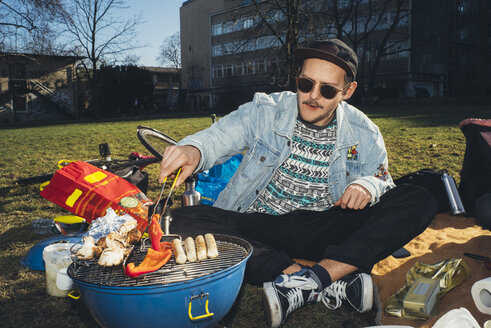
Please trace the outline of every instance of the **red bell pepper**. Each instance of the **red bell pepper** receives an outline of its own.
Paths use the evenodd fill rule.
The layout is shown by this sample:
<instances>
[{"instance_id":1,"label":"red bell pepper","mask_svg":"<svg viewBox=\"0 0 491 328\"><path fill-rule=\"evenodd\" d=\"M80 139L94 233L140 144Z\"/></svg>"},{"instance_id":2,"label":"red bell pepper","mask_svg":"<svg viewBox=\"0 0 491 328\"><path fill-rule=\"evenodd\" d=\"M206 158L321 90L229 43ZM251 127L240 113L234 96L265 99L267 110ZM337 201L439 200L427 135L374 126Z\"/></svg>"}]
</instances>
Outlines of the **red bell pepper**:
<instances>
[{"instance_id":1,"label":"red bell pepper","mask_svg":"<svg viewBox=\"0 0 491 328\"><path fill-rule=\"evenodd\" d=\"M143 261L137 266L133 263L129 263L125 268L125 274L131 278L135 278L141 275L146 273L153 272L159 269L168 262L172 255L172 248L171 243L167 242L163 242L159 245L163 247L161 251L157 251L151 248L149 248L145 257Z\"/></svg>"},{"instance_id":2,"label":"red bell pepper","mask_svg":"<svg viewBox=\"0 0 491 328\"><path fill-rule=\"evenodd\" d=\"M153 214L152 219L148 229L148 231L153 250L160 251L161 249L160 245L161 245L160 239L164 234L162 230L159 222L160 216L159 214Z\"/></svg>"}]
</instances>

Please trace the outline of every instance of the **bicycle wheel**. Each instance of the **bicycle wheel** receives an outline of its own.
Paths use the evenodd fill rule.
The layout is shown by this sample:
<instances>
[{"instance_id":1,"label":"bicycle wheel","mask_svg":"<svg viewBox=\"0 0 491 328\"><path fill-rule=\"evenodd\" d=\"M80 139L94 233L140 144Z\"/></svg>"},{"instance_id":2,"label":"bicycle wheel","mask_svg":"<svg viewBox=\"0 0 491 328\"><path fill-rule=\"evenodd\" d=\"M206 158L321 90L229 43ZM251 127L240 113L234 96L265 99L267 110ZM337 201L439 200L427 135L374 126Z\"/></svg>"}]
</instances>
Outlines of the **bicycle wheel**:
<instances>
[{"instance_id":1,"label":"bicycle wheel","mask_svg":"<svg viewBox=\"0 0 491 328\"><path fill-rule=\"evenodd\" d=\"M141 126L137 126L137 134L138 138L148 151L149 151L156 157L161 161L165 148L168 146L177 144L177 141L163 133L159 131L149 127Z\"/></svg>"}]
</instances>

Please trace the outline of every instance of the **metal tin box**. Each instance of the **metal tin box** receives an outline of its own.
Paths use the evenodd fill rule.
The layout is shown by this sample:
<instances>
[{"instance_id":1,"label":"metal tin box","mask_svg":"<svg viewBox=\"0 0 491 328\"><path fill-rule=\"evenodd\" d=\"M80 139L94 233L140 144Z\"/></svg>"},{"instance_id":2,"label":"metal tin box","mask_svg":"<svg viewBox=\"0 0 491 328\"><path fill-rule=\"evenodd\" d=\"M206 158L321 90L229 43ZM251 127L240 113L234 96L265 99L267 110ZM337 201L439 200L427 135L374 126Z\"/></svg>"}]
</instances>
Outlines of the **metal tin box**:
<instances>
[{"instance_id":1,"label":"metal tin box","mask_svg":"<svg viewBox=\"0 0 491 328\"><path fill-rule=\"evenodd\" d=\"M433 279L420 277L414 282L408 291L403 301L403 306L405 310L422 316L424 317L428 317L432 315L436 309L437 301L437 296L440 290L439 281L438 279Z\"/></svg>"}]
</instances>

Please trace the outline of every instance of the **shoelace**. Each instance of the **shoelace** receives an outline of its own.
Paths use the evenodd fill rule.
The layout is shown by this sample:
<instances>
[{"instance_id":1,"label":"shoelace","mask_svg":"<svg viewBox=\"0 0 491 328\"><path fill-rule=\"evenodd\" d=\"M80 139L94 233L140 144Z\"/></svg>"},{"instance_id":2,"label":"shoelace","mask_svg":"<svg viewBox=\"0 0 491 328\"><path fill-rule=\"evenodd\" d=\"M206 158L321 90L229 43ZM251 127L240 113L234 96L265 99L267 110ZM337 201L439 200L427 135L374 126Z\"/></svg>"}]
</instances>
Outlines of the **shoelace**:
<instances>
[{"instance_id":1,"label":"shoelace","mask_svg":"<svg viewBox=\"0 0 491 328\"><path fill-rule=\"evenodd\" d=\"M289 306L285 314L288 315L293 312L300 307L304 305L305 302L302 290L310 290L314 291L317 287L317 283L316 283L311 279L305 277L299 276L286 276L289 277L282 282L276 284L281 287L291 288L290 289L285 296L288 300Z\"/></svg>"},{"instance_id":2,"label":"shoelace","mask_svg":"<svg viewBox=\"0 0 491 328\"><path fill-rule=\"evenodd\" d=\"M342 300L347 298L346 294L346 290L347 282L341 281L336 281L328 287L323 290L319 296L319 297L327 308L331 309L335 309L339 308L342 304ZM335 304L331 304L330 299L332 298L335 300Z\"/></svg>"}]
</instances>

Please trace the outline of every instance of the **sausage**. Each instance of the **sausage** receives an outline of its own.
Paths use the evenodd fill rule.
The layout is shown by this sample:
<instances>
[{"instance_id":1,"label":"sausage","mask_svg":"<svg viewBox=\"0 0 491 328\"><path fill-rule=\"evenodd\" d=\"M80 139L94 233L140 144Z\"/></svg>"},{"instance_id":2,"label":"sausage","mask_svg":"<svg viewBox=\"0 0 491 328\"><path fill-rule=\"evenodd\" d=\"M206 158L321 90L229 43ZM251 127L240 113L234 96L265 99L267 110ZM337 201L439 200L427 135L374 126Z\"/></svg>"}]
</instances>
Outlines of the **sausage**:
<instances>
[{"instance_id":1,"label":"sausage","mask_svg":"<svg viewBox=\"0 0 491 328\"><path fill-rule=\"evenodd\" d=\"M177 239L172 240L172 248L176 263L179 264L183 264L185 263L187 259L186 255L182 246L181 240L176 238Z\"/></svg>"},{"instance_id":2,"label":"sausage","mask_svg":"<svg viewBox=\"0 0 491 328\"><path fill-rule=\"evenodd\" d=\"M196 257L196 252L195 245L194 241L192 237L189 237L185 239L185 248L188 262L196 262L197 258Z\"/></svg>"},{"instance_id":3,"label":"sausage","mask_svg":"<svg viewBox=\"0 0 491 328\"><path fill-rule=\"evenodd\" d=\"M204 237L202 235L198 235L196 238L197 257L199 261L205 260L207 257L207 251Z\"/></svg>"},{"instance_id":4,"label":"sausage","mask_svg":"<svg viewBox=\"0 0 491 328\"><path fill-rule=\"evenodd\" d=\"M207 256L210 258L214 258L218 257L218 253L217 246L214 236L210 233L206 233L204 237L205 237L207 248Z\"/></svg>"}]
</instances>

